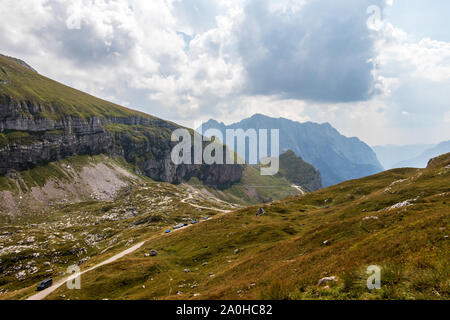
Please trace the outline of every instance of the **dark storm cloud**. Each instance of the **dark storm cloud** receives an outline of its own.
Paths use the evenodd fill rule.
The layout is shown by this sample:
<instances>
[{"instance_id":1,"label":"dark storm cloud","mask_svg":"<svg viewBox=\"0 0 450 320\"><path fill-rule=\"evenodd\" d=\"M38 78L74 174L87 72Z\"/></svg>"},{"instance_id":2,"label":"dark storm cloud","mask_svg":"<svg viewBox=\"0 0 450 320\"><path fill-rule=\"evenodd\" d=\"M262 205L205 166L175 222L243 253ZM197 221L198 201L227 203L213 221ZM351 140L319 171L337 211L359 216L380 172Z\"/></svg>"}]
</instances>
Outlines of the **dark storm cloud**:
<instances>
[{"instance_id":1,"label":"dark storm cloud","mask_svg":"<svg viewBox=\"0 0 450 320\"><path fill-rule=\"evenodd\" d=\"M260 94L264 95L277 94L289 98L328 102L348 102L366 100L373 95L374 81L371 73L373 66L369 60L374 57L374 40L366 24L368 18L367 9L370 5L381 5L381 1L371 0L354 1L350 0L325 0L307 1L300 10L270 10L271 2L266 0L253 0L248 2L245 11L246 17L240 32L239 48L248 77L247 91L251 94Z\"/></svg>"}]
</instances>

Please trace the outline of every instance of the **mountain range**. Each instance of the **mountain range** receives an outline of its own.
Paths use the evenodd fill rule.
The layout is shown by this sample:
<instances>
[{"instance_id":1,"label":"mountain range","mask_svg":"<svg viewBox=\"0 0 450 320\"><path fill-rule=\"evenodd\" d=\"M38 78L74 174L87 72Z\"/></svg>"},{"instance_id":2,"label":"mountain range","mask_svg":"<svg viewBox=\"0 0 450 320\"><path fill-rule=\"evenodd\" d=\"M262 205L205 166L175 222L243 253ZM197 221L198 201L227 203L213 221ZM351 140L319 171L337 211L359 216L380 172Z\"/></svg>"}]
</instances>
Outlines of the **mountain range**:
<instances>
[{"instance_id":1,"label":"mountain range","mask_svg":"<svg viewBox=\"0 0 450 320\"><path fill-rule=\"evenodd\" d=\"M316 191L322 188L322 180L321 173L310 164L305 162L301 157L296 156L294 152L290 150L280 155L280 166L279 175L283 176L290 182L294 185L303 188L307 191Z\"/></svg>"},{"instance_id":2,"label":"mountain range","mask_svg":"<svg viewBox=\"0 0 450 320\"><path fill-rule=\"evenodd\" d=\"M395 168L395 167L399 162L416 157L426 150L435 146L436 145L430 144L419 144L415 145L383 145L373 146L372 148L375 152L379 160L382 165L386 170Z\"/></svg>"},{"instance_id":3,"label":"mountain range","mask_svg":"<svg viewBox=\"0 0 450 320\"><path fill-rule=\"evenodd\" d=\"M399 162L393 166L399 168L406 167L425 168L427 165L429 159L450 152L450 140L449 140L427 149L422 152L416 156Z\"/></svg>"},{"instance_id":4,"label":"mountain range","mask_svg":"<svg viewBox=\"0 0 450 320\"><path fill-rule=\"evenodd\" d=\"M0 300L25 299L73 300L237 299L448 299L448 232L450 153L430 160L425 169L403 168L372 174L380 170L380 165L373 151L357 138L346 138L328 124L301 123L257 115L238 124L244 128L280 128L282 147L279 172L273 176L260 175L260 165L239 164L219 165L175 165L169 160L172 147L171 134L179 125L102 100L44 77L21 60L0 56ZM69 290L64 284L72 274L66 270L76 265L83 270L81 290ZM375 266L379 269L383 284L379 290L368 290L367 285L367 269ZM370 175L324 188L321 181L325 173L328 185L360 175ZM37 286L45 279L53 279L53 286L43 291L36 292Z\"/></svg>"},{"instance_id":5,"label":"mountain range","mask_svg":"<svg viewBox=\"0 0 450 320\"><path fill-rule=\"evenodd\" d=\"M249 129L279 129L280 141L280 152L283 153L291 149L298 156L302 158L319 170L322 176L323 186L330 186L348 180L375 174L382 171L382 167L378 160L376 155L372 149L366 144L357 138L348 138L342 135L328 123L320 124L309 122L301 123L282 118L272 118L258 113L251 117L230 125L226 125L217 121L212 119L202 125L201 132L205 132L210 129L216 129L222 131L223 137L226 137L226 129L242 129L245 131ZM248 161L248 152L246 151L246 160ZM223 143L227 144L226 138Z\"/></svg>"},{"instance_id":6,"label":"mountain range","mask_svg":"<svg viewBox=\"0 0 450 320\"><path fill-rule=\"evenodd\" d=\"M376 146L372 147L381 163L385 169L389 169L401 167L417 167L424 168L427 164L428 159L432 158L445 153L450 152L449 141L443 142L437 145L429 144L407 145L402 146L392 145Z\"/></svg>"},{"instance_id":7,"label":"mountain range","mask_svg":"<svg viewBox=\"0 0 450 320\"><path fill-rule=\"evenodd\" d=\"M19 211L17 204L21 198L28 198L28 204L42 204L56 201L58 197L47 196L48 190L56 187L64 192L50 194L59 194L62 200L69 198L81 200L97 192L109 192L107 187L93 190L91 180L73 178L68 186L66 177L73 175L67 168L61 166L61 162L71 157L83 157L77 161L92 167L86 157L105 155L101 158L105 165L111 167L110 162L118 160L132 166L135 173L148 177L155 181L177 184L191 182L228 201L241 204L263 202L272 199L279 199L299 192L283 177L264 177L259 175L256 168L247 165L229 164L224 165L188 164L175 165L171 160L171 152L176 143L171 141L171 132L182 127L174 123L167 121L105 101L42 76L26 63L18 59L0 55L0 197L3 201L1 207L8 212ZM113 170L115 175L121 175L117 170ZM80 172L85 167L79 165ZM50 171L50 167L59 169Z\"/></svg>"}]
</instances>

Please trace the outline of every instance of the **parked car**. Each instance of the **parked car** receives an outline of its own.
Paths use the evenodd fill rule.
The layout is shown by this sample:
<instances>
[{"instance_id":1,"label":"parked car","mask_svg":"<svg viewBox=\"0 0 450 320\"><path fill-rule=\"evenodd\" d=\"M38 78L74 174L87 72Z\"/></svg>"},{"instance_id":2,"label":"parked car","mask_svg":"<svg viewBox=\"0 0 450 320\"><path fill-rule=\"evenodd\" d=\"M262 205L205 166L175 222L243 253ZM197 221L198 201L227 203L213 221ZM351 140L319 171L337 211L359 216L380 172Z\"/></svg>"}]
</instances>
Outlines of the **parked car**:
<instances>
[{"instance_id":1,"label":"parked car","mask_svg":"<svg viewBox=\"0 0 450 320\"><path fill-rule=\"evenodd\" d=\"M167 234L171 232L171 230L169 229L165 231L165 234Z\"/></svg>"},{"instance_id":2,"label":"parked car","mask_svg":"<svg viewBox=\"0 0 450 320\"><path fill-rule=\"evenodd\" d=\"M37 289L37 291L41 291L46 289L52 286L53 282L53 280L51 279L47 279L38 284Z\"/></svg>"},{"instance_id":3,"label":"parked car","mask_svg":"<svg viewBox=\"0 0 450 320\"><path fill-rule=\"evenodd\" d=\"M199 220L192 220L191 223L193 225L199 223Z\"/></svg>"},{"instance_id":4,"label":"parked car","mask_svg":"<svg viewBox=\"0 0 450 320\"><path fill-rule=\"evenodd\" d=\"M179 224L173 227L175 230L183 228L185 225L183 224Z\"/></svg>"}]
</instances>

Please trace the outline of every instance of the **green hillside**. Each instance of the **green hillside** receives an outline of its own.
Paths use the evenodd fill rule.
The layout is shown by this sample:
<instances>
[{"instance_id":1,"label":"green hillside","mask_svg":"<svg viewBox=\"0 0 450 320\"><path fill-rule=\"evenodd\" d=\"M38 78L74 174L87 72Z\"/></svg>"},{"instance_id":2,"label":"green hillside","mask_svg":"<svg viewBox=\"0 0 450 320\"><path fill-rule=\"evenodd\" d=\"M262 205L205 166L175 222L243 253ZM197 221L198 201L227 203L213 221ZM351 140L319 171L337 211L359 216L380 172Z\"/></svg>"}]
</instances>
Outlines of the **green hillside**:
<instances>
[{"instance_id":1,"label":"green hillside","mask_svg":"<svg viewBox=\"0 0 450 320\"><path fill-rule=\"evenodd\" d=\"M213 215L233 207L205 194L194 192L189 186L155 182L144 176L136 174L134 169L122 158L110 158L104 155L94 157L86 156L70 157L64 160L18 173L15 178L0 177L0 299L18 298L35 290L35 282L48 277L59 278L69 265L80 264L84 268L120 251L124 250L132 244L146 239L176 224ZM7 211L8 206L12 206L13 211ZM201 209L196 206L202 206L209 209Z\"/></svg>"},{"instance_id":2,"label":"green hillside","mask_svg":"<svg viewBox=\"0 0 450 320\"><path fill-rule=\"evenodd\" d=\"M259 168L250 165L246 165L244 171L241 181L226 189L222 193L226 195L225 199L231 202L235 202L241 204L253 204L267 202L284 199L289 196L298 195L299 193L296 189L291 186L291 183L281 176L261 176Z\"/></svg>"},{"instance_id":3,"label":"green hillside","mask_svg":"<svg viewBox=\"0 0 450 320\"><path fill-rule=\"evenodd\" d=\"M449 255L448 238L450 218L450 153L432 161L428 169L395 169L362 179L347 182L306 195L264 205L265 215L256 217L257 207L245 208L216 218L175 234L157 236L134 253L118 261L83 275L82 290L69 291L63 287L51 295L50 299L267 299L449 299ZM381 289L371 291L366 288L366 268L372 265L381 267ZM158 257L150 258L144 256L151 248L159 251ZM323 277L336 277L324 285L317 284Z\"/></svg>"}]
</instances>

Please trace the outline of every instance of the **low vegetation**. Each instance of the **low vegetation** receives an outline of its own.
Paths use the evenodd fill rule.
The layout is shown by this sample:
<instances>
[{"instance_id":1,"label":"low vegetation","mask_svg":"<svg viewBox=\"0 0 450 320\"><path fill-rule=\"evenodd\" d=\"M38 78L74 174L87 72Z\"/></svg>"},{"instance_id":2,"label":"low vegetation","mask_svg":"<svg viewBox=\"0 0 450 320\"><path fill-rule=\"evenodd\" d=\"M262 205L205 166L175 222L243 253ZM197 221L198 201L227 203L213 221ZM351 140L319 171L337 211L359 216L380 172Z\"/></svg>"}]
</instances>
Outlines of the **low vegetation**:
<instances>
[{"instance_id":1,"label":"low vegetation","mask_svg":"<svg viewBox=\"0 0 450 320\"><path fill-rule=\"evenodd\" d=\"M206 216L211 216L221 211L234 208L210 196L194 191L188 186L154 182L147 177L134 174L132 167L122 159L112 159L105 156L76 156L45 166L22 172L19 179L1 178L3 187L16 193L17 202L28 199L32 188L43 188L49 181L56 182L63 192L71 191L76 193L44 207L21 206L15 213L0 214L0 299L18 298L27 295L35 290L35 283L49 277L61 278L69 265L78 264L84 268L89 266L155 234L162 232L165 228L181 223L189 223L193 220L200 220ZM95 195L87 194L85 199L74 190L81 186L87 187L75 176L86 168L95 169L98 164L110 166L126 183L114 196L111 200L95 199ZM21 181L17 185L13 181Z\"/></svg>"},{"instance_id":2,"label":"low vegetation","mask_svg":"<svg viewBox=\"0 0 450 320\"><path fill-rule=\"evenodd\" d=\"M204 186L199 180L194 178L190 180L190 184L198 188L203 188L217 197L228 202L243 205L255 204L260 203L269 202L286 198L290 196L298 195L300 192L291 186L291 183L281 176L261 176L260 169L256 166L246 165L244 169L243 175L240 181L227 188L219 190Z\"/></svg>"},{"instance_id":3,"label":"low vegetation","mask_svg":"<svg viewBox=\"0 0 450 320\"><path fill-rule=\"evenodd\" d=\"M67 290L64 286L47 298L52 299L449 299L449 254L448 241L450 209L450 154L435 161L428 169L396 169L362 179L347 182L313 193L263 205L265 214L257 216L258 206L241 209L228 214L221 214L208 221L171 235L158 234L135 253L83 275L81 290ZM368 267L373 265L381 267L381 289L369 290L366 285ZM155 258L145 256L153 248L159 252Z\"/></svg>"}]
</instances>

